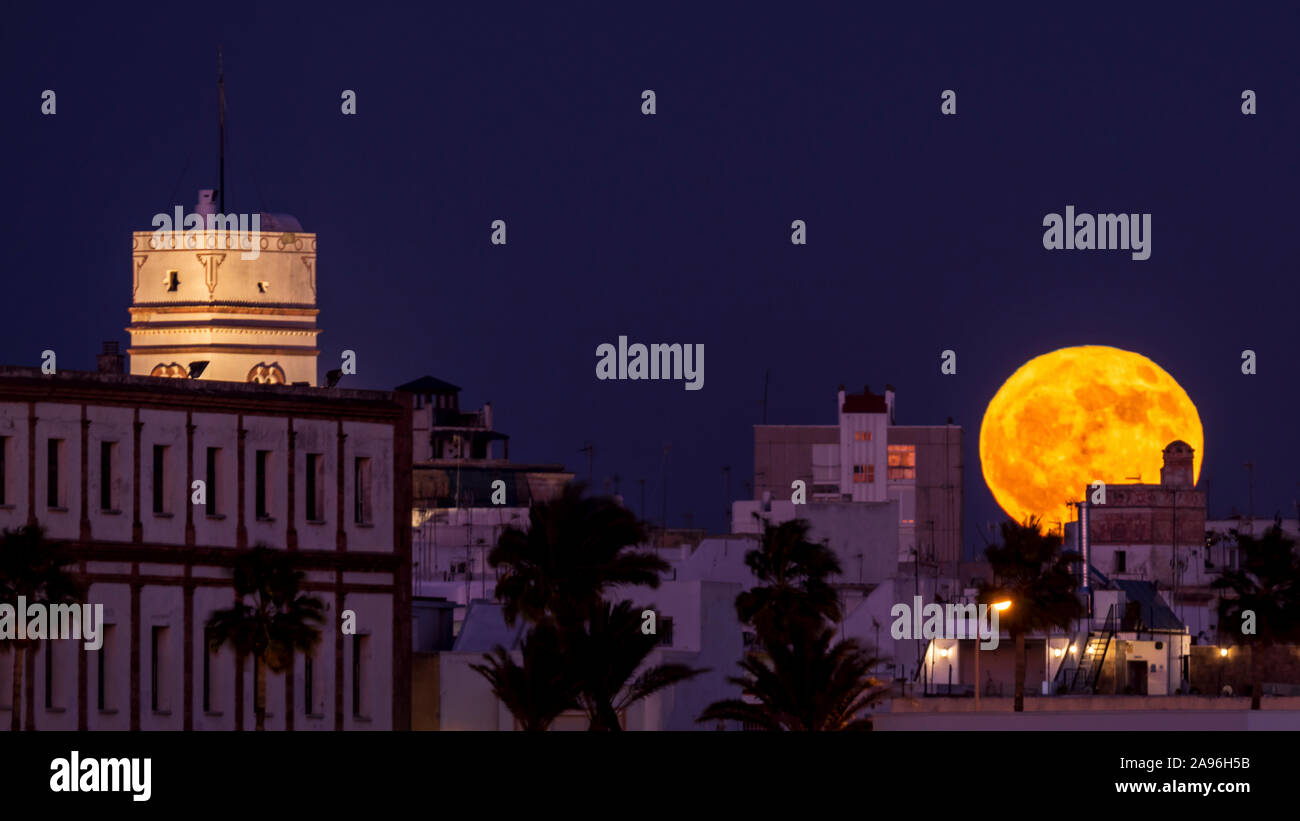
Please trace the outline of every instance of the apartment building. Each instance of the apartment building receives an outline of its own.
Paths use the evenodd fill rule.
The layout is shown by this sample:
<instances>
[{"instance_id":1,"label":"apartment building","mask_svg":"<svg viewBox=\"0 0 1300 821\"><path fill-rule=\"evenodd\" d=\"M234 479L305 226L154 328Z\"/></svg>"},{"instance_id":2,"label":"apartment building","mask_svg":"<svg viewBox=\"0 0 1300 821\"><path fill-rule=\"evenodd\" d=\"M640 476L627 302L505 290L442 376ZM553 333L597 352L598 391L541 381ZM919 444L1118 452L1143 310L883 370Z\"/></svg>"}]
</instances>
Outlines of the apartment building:
<instances>
[{"instance_id":1,"label":"apartment building","mask_svg":"<svg viewBox=\"0 0 1300 821\"><path fill-rule=\"evenodd\" d=\"M253 659L237 659L229 646L211 653L204 639L208 616L234 602L230 567L240 551L260 544L290 552L306 575L304 589L327 604L321 640L313 654L298 654L287 674L268 673L268 730L402 729L410 727L410 607L411 413L409 396L395 393L125 375L121 356L110 352L100 357L101 373L0 367L0 528L38 525L71 550L88 585L87 602L104 604L105 636L101 649L88 652L79 641L50 639L26 656L24 726L44 730L235 730L253 728ZM0 647L0 726L8 727L14 654ZM341 632L341 612L355 613L355 636Z\"/></svg>"}]
</instances>

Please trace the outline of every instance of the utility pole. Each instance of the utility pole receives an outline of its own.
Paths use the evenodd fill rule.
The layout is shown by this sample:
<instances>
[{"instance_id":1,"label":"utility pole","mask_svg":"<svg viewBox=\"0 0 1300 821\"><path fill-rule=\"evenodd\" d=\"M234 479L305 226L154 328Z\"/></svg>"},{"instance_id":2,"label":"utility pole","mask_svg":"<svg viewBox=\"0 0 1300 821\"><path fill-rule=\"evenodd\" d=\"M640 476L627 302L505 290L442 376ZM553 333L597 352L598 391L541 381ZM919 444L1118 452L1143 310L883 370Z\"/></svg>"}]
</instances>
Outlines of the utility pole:
<instances>
[{"instance_id":1,"label":"utility pole","mask_svg":"<svg viewBox=\"0 0 1300 821\"><path fill-rule=\"evenodd\" d=\"M588 454L589 464L589 484L594 484L594 444L589 441L584 443L584 447L580 448L578 452L582 453L584 452Z\"/></svg>"}]
</instances>

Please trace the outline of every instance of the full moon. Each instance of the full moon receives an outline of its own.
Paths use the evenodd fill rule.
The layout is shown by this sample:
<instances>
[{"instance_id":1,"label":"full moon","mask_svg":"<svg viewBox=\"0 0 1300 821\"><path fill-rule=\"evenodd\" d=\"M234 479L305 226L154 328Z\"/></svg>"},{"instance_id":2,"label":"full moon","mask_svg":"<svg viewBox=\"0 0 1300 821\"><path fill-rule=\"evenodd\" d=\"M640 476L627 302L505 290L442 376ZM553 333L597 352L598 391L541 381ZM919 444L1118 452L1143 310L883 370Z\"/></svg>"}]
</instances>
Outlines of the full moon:
<instances>
[{"instance_id":1,"label":"full moon","mask_svg":"<svg viewBox=\"0 0 1300 821\"><path fill-rule=\"evenodd\" d=\"M1203 459L1203 429L1198 412L1185 391L1167 372L1141 354L1105 346L1081 346L1062 349L1036 357L1019 368L999 389L984 414L980 434L980 457L984 479L1003 510L1017 522L1036 515L1047 528L1073 519L1068 501L1082 500L1088 486L1094 482L1159 484L1163 448L1178 439L1194 448L1193 479L1198 479Z\"/></svg>"}]
</instances>

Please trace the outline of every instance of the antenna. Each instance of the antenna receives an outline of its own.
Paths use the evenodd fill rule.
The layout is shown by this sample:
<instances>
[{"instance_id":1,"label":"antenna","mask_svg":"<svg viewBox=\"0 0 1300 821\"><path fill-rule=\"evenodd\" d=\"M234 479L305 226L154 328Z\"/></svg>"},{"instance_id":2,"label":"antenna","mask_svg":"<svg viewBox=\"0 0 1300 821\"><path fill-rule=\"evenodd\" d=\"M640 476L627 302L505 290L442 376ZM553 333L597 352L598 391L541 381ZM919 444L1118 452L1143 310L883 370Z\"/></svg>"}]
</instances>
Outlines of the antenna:
<instances>
[{"instance_id":1,"label":"antenna","mask_svg":"<svg viewBox=\"0 0 1300 821\"><path fill-rule=\"evenodd\" d=\"M224 203L225 187L224 181L225 149L224 127L225 117L225 105L222 48L219 43L218 56L218 91L219 113L219 170L218 207L220 213L224 215L226 211Z\"/></svg>"}]
</instances>

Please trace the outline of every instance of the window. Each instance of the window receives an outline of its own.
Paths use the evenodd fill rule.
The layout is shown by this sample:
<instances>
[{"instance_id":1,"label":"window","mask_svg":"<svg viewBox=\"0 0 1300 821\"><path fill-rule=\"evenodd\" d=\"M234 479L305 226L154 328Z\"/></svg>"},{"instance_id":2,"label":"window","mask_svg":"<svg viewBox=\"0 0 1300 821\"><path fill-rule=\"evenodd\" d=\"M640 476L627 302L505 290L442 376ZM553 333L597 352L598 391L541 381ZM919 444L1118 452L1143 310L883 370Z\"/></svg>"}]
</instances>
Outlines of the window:
<instances>
[{"instance_id":1,"label":"window","mask_svg":"<svg viewBox=\"0 0 1300 821\"><path fill-rule=\"evenodd\" d=\"M1119 550L1114 553L1114 572L1118 573L1122 573L1126 572L1126 551Z\"/></svg>"},{"instance_id":2,"label":"window","mask_svg":"<svg viewBox=\"0 0 1300 821\"><path fill-rule=\"evenodd\" d=\"M362 699L362 656L367 645L365 637L359 634L353 634L352 668L352 714L354 718L363 718Z\"/></svg>"},{"instance_id":3,"label":"window","mask_svg":"<svg viewBox=\"0 0 1300 821\"><path fill-rule=\"evenodd\" d=\"M874 482L874 464L866 465L866 480L869 484Z\"/></svg>"},{"instance_id":4,"label":"window","mask_svg":"<svg viewBox=\"0 0 1300 821\"><path fill-rule=\"evenodd\" d=\"M166 640L168 628L164 626L152 626L151 631L151 709L155 712L162 712L165 708L161 693L165 683L165 674L162 655L165 651Z\"/></svg>"},{"instance_id":5,"label":"window","mask_svg":"<svg viewBox=\"0 0 1300 821\"><path fill-rule=\"evenodd\" d=\"M370 524L370 458L359 457L354 460L354 521L358 524Z\"/></svg>"},{"instance_id":6,"label":"window","mask_svg":"<svg viewBox=\"0 0 1300 821\"><path fill-rule=\"evenodd\" d=\"M0 505L4 505L8 504L7 497L8 474L6 461L9 442L9 437L0 437Z\"/></svg>"},{"instance_id":7,"label":"window","mask_svg":"<svg viewBox=\"0 0 1300 821\"><path fill-rule=\"evenodd\" d=\"M866 476L866 468L869 466L863 465L854 465L853 470L853 481L856 483L863 483L867 481Z\"/></svg>"},{"instance_id":8,"label":"window","mask_svg":"<svg viewBox=\"0 0 1300 821\"><path fill-rule=\"evenodd\" d=\"M322 479L323 460L321 454L309 453L306 456L306 499L306 518L310 521L322 521L324 508L323 489L324 483Z\"/></svg>"},{"instance_id":9,"label":"window","mask_svg":"<svg viewBox=\"0 0 1300 821\"><path fill-rule=\"evenodd\" d=\"M218 495L218 468L221 448L209 447L205 450L207 459L205 473L206 495L206 502L205 513L210 516L219 514Z\"/></svg>"},{"instance_id":10,"label":"window","mask_svg":"<svg viewBox=\"0 0 1300 821\"><path fill-rule=\"evenodd\" d=\"M115 461L116 442L100 442L100 509L104 511L115 510L113 502L113 465Z\"/></svg>"},{"instance_id":11,"label":"window","mask_svg":"<svg viewBox=\"0 0 1300 821\"><path fill-rule=\"evenodd\" d=\"M162 514L166 512L165 502L166 465L169 447L163 445L154 445L152 452L152 481L153 513Z\"/></svg>"},{"instance_id":12,"label":"window","mask_svg":"<svg viewBox=\"0 0 1300 821\"><path fill-rule=\"evenodd\" d=\"M49 508L57 508L61 507L60 470L62 458L64 441L59 439L48 439L47 444L47 504Z\"/></svg>"},{"instance_id":13,"label":"window","mask_svg":"<svg viewBox=\"0 0 1300 821\"><path fill-rule=\"evenodd\" d=\"M46 710L51 710L55 707L53 695L54 675L54 645L50 640L46 640L44 648L45 673L44 686L44 705Z\"/></svg>"},{"instance_id":14,"label":"window","mask_svg":"<svg viewBox=\"0 0 1300 821\"><path fill-rule=\"evenodd\" d=\"M673 642L673 629L674 625L673 618L669 617L665 617L659 620L658 631L659 644L665 646L670 646Z\"/></svg>"},{"instance_id":15,"label":"window","mask_svg":"<svg viewBox=\"0 0 1300 821\"><path fill-rule=\"evenodd\" d=\"M855 441L872 441L872 431L857 431L855 434Z\"/></svg>"},{"instance_id":16,"label":"window","mask_svg":"<svg viewBox=\"0 0 1300 821\"><path fill-rule=\"evenodd\" d=\"M178 271L172 270L167 272L167 276L166 283L168 292L176 292L178 289L180 281Z\"/></svg>"},{"instance_id":17,"label":"window","mask_svg":"<svg viewBox=\"0 0 1300 821\"><path fill-rule=\"evenodd\" d=\"M311 715L313 711L314 685L314 657L306 654L304 668L304 700L303 707L305 715Z\"/></svg>"},{"instance_id":18,"label":"window","mask_svg":"<svg viewBox=\"0 0 1300 821\"><path fill-rule=\"evenodd\" d=\"M915 480L915 445L888 445L888 480Z\"/></svg>"},{"instance_id":19,"label":"window","mask_svg":"<svg viewBox=\"0 0 1300 821\"><path fill-rule=\"evenodd\" d=\"M255 493L256 515L258 519L270 519L267 476L270 452L266 450L257 450L255 464Z\"/></svg>"},{"instance_id":20,"label":"window","mask_svg":"<svg viewBox=\"0 0 1300 821\"><path fill-rule=\"evenodd\" d=\"M202 681L202 706L205 713L212 712L211 671L211 662L214 651L212 647L213 631L205 626L203 636L203 658Z\"/></svg>"},{"instance_id":21,"label":"window","mask_svg":"<svg viewBox=\"0 0 1300 821\"><path fill-rule=\"evenodd\" d=\"M98 710L103 712L106 708L106 657L111 627L106 625L103 627L104 633L103 640L97 654L97 692L96 701Z\"/></svg>"}]
</instances>

